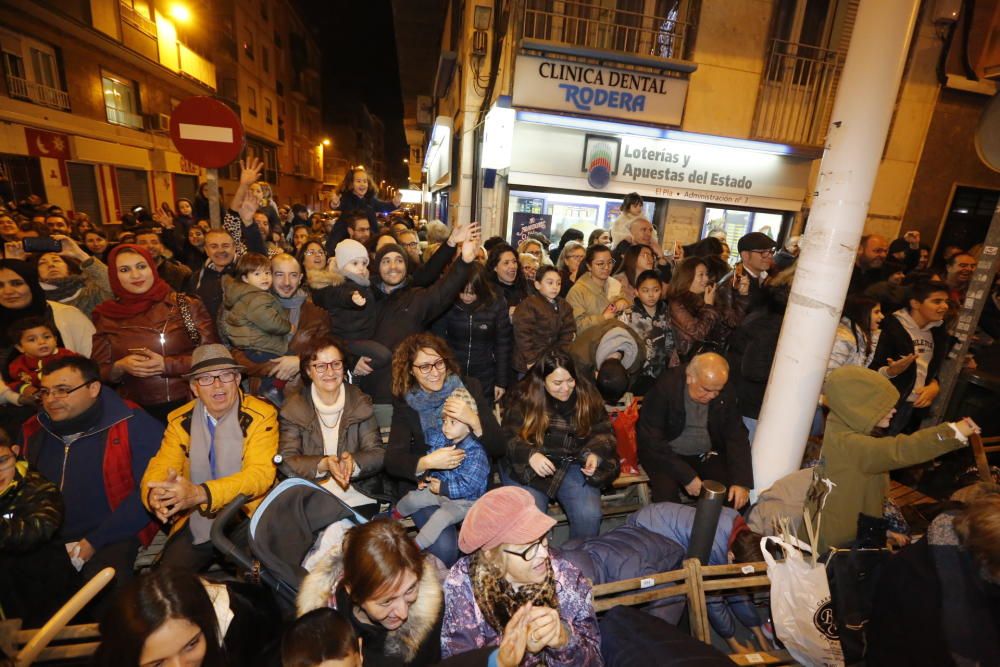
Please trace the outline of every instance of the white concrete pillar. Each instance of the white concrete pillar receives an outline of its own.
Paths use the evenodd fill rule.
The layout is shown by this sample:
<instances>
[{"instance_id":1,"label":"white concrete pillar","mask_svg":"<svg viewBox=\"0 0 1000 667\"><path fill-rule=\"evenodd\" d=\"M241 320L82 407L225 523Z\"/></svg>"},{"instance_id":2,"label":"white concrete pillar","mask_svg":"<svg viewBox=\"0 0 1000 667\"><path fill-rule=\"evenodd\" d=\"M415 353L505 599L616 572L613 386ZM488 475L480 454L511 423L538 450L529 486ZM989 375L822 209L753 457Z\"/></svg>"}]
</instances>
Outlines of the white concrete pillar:
<instances>
[{"instance_id":1,"label":"white concrete pillar","mask_svg":"<svg viewBox=\"0 0 1000 667\"><path fill-rule=\"evenodd\" d=\"M755 488L759 491L799 468L840 317L894 107L919 6L919 0L862 0L837 94L815 196L788 305L753 444L753 464Z\"/></svg>"}]
</instances>

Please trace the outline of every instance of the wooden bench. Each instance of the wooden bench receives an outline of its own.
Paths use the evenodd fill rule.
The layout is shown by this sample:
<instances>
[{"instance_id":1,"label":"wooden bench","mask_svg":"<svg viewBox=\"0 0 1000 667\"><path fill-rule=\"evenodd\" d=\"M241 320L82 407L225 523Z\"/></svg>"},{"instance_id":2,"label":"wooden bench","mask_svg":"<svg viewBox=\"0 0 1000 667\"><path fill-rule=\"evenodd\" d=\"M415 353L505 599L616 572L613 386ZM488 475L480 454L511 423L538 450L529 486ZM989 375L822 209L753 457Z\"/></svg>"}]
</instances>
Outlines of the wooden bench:
<instances>
[{"instance_id":1,"label":"wooden bench","mask_svg":"<svg viewBox=\"0 0 1000 667\"><path fill-rule=\"evenodd\" d=\"M762 562L736 565L704 566L696 559L684 560L682 569L639 578L631 579L595 586L593 592L595 611L600 613L618 605L640 605L659 600L680 597L686 598L692 636L707 644L711 644L711 630L708 617L706 595L712 593L770 587L766 563ZM772 650L746 654L729 655L730 659L737 665L767 664L772 665L797 665L787 651Z\"/></svg>"}]
</instances>

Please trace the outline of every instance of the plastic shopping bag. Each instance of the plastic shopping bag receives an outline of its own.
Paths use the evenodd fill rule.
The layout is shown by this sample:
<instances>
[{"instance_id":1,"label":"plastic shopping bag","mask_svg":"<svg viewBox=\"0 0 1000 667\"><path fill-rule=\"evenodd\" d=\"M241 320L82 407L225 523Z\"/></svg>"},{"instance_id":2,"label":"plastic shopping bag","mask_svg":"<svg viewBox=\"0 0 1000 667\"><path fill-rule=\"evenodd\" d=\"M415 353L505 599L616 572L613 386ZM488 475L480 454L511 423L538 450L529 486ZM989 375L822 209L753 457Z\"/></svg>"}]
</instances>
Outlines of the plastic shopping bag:
<instances>
[{"instance_id":1,"label":"plastic shopping bag","mask_svg":"<svg viewBox=\"0 0 1000 667\"><path fill-rule=\"evenodd\" d=\"M616 435L617 445L617 451L621 464L621 474L638 475L637 433L636 433L639 416L639 400L634 398L627 408L616 415L613 420L613 427Z\"/></svg>"},{"instance_id":2,"label":"plastic shopping bag","mask_svg":"<svg viewBox=\"0 0 1000 667\"><path fill-rule=\"evenodd\" d=\"M845 663L841 646L825 567L814 562L811 556L807 560L799 549L778 537L762 537L761 546L771 582L771 610L775 633L795 660L807 667L843 667ZM765 547L769 540L783 548L785 559L778 563Z\"/></svg>"}]
</instances>

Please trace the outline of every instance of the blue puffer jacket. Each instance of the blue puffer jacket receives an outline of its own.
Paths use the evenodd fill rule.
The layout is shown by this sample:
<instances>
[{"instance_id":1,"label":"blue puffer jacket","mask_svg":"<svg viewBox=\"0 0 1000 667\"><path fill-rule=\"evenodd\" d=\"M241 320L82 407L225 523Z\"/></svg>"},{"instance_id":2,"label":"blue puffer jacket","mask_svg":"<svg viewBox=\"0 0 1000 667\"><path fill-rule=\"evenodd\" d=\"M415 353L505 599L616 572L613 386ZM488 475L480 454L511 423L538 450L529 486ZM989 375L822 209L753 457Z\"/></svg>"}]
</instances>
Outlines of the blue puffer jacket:
<instances>
[{"instance_id":1,"label":"blue puffer jacket","mask_svg":"<svg viewBox=\"0 0 1000 667\"><path fill-rule=\"evenodd\" d=\"M614 529L598 537L568 541L558 550L560 555L574 564L596 585L673 570L681 566L685 551L680 544L663 536L637 526L624 525Z\"/></svg>"},{"instance_id":2,"label":"blue puffer jacket","mask_svg":"<svg viewBox=\"0 0 1000 667\"><path fill-rule=\"evenodd\" d=\"M650 575L680 568L685 552L681 545L660 535L636 526L625 525L614 529L598 537L572 540L564 544L558 551L561 557L573 563L595 585ZM657 601L644 606L642 610L673 624L679 621L684 609L684 597L676 597Z\"/></svg>"},{"instance_id":3,"label":"blue puffer jacket","mask_svg":"<svg viewBox=\"0 0 1000 667\"><path fill-rule=\"evenodd\" d=\"M682 554L687 552L695 516L695 507L667 502L660 502L644 507L627 518L626 525L651 531L682 545ZM707 611L711 625L721 637L727 639L733 637L736 631L734 615L747 628L760 625L760 620L748 596L744 594L731 594L723 596L712 595L707 597ZM728 563L729 539L735 519L740 515L734 509L723 506L714 537L708 565L723 565Z\"/></svg>"}]
</instances>

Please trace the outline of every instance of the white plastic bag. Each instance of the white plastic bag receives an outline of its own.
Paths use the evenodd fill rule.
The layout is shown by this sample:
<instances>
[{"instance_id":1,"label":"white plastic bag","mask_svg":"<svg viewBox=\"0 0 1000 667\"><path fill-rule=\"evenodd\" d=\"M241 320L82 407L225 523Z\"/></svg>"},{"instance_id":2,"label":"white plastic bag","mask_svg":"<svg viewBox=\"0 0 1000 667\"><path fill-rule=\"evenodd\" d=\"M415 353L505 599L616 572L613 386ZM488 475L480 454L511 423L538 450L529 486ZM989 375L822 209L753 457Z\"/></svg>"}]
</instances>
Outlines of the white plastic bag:
<instances>
[{"instance_id":1,"label":"white plastic bag","mask_svg":"<svg viewBox=\"0 0 1000 667\"><path fill-rule=\"evenodd\" d=\"M795 660L807 667L843 667L845 663L837 629L828 581L825 567L803 557L799 549L778 537L769 536L761 539L761 548L766 562L771 583L770 604L775 633ZM772 541L781 547L785 555L784 561L777 563L766 547L767 541Z\"/></svg>"}]
</instances>

